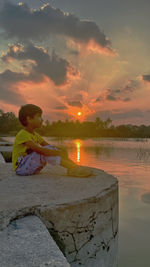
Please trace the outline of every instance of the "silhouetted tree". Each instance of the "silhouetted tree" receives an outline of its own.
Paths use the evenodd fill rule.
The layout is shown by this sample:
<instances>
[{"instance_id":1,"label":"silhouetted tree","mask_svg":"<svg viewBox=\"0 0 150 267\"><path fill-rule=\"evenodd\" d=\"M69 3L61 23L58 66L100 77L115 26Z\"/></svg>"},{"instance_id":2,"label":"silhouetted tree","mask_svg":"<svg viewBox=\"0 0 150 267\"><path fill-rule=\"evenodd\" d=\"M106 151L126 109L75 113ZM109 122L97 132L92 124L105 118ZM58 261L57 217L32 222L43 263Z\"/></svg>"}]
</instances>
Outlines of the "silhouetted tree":
<instances>
[{"instance_id":1,"label":"silhouetted tree","mask_svg":"<svg viewBox=\"0 0 150 267\"><path fill-rule=\"evenodd\" d=\"M8 112L4 113L1 109L0 112L0 132L1 134L8 133L12 133L12 134L17 132L22 127L20 123L19 122L18 118L16 118L15 114L12 112Z\"/></svg>"},{"instance_id":2,"label":"silhouetted tree","mask_svg":"<svg viewBox=\"0 0 150 267\"><path fill-rule=\"evenodd\" d=\"M136 137L134 138L143 137L150 138L150 126L141 125L139 126L129 124L127 125L122 125L116 126L112 125L112 120L109 118L103 121L98 117L93 121L88 121L80 122L79 120L73 121L69 121L67 118L64 122L60 120L50 123L47 119L43 124L41 128L36 130L43 136L70 137L81 138L88 137L125 137L123 138ZM0 135L8 134L15 135L22 127L18 119L13 112L5 112L0 108Z\"/></svg>"}]
</instances>

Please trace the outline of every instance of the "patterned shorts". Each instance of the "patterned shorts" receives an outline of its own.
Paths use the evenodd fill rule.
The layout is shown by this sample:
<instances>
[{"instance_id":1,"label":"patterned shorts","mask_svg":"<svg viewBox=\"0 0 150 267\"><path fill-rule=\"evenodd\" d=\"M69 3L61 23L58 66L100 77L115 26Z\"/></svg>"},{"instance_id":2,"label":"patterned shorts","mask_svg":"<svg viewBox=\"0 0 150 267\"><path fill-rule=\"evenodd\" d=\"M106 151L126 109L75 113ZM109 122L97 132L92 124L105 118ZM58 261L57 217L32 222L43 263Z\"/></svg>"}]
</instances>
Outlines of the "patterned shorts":
<instances>
[{"instance_id":1,"label":"patterned shorts","mask_svg":"<svg viewBox=\"0 0 150 267\"><path fill-rule=\"evenodd\" d=\"M16 170L16 174L19 175L31 175L39 173L42 168L48 163L52 165L59 165L61 161L61 157L59 156L45 156L40 154L36 152L33 152L21 158L21 160L19 160L19 164ZM48 148L52 150L58 150L55 146L49 145L44 147L47 148Z\"/></svg>"}]
</instances>

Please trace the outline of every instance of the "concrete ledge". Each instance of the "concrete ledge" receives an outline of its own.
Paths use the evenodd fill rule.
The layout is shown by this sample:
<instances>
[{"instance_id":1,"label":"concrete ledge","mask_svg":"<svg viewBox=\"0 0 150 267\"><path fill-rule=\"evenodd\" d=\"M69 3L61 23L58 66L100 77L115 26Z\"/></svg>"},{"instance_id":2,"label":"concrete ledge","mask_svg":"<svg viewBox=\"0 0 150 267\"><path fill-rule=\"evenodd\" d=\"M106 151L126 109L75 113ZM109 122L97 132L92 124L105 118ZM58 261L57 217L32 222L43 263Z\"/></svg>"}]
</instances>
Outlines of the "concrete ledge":
<instances>
[{"instance_id":1,"label":"concrete ledge","mask_svg":"<svg viewBox=\"0 0 150 267\"><path fill-rule=\"evenodd\" d=\"M0 163L5 163L5 161L1 153L0 154Z\"/></svg>"},{"instance_id":2,"label":"concrete ledge","mask_svg":"<svg viewBox=\"0 0 150 267\"><path fill-rule=\"evenodd\" d=\"M11 222L9 226L4 230L0 232L0 266L5 267L28 267L26 266L35 267L69 267L70 265L62 253L59 249L47 230L45 226L38 217L34 216L28 216L21 219L16 220Z\"/></svg>"},{"instance_id":3,"label":"concrete ledge","mask_svg":"<svg viewBox=\"0 0 150 267\"><path fill-rule=\"evenodd\" d=\"M13 146L11 145L13 144L5 143L7 144L4 143L2 144L0 144L0 152L4 151L12 153Z\"/></svg>"},{"instance_id":4,"label":"concrete ledge","mask_svg":"<svg viewBox=\"0 0 150 267\"><path fill-rule=\"evenodd\" d=\"M12 220L16 220L28 215L35 215L39 217L45 225L53 237L59 247L67 259L71 266L102 267L116 267L117 263L118 219L118 183L116 178L106 173L102 170L94 169L94 175L89 178L83 178L67 177L64 169L60 167L54 168L45 168L39 175L29 176L17 176L12 169L11 164L7 163L5 169L3 164L0 165L0 226L1 230L6 228Z\"/></svg>"},{"instance_id":5,"label":"concrete ledge","mask_svg":"<svg viewBox=\"0 0 150 267\"><path fill-rule=\"evenodd\" d=\"M13 144L9 142L1 141L0 144L0 153L4 159L6 163L7 162L11 162L12 160L12 154ZM1 162L1 156L0 158L0 164Z\"/></svg>"}]
</instances>

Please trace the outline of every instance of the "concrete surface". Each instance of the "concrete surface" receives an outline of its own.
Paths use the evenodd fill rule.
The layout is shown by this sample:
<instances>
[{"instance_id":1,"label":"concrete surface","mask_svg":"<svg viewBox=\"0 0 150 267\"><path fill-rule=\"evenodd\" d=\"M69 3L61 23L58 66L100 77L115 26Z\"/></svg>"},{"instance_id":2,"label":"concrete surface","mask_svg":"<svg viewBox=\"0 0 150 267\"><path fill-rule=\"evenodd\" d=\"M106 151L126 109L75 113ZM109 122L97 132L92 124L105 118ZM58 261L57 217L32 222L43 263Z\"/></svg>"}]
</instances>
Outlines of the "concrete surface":
<instances>
[{"instance_id":1,"label":"concrete surface","mask_svg":"<svg viewBox=\"0 0 150 267\"><path fill-rule=\"evenodd\" d=\"M62 267L69 267L70 265L62 253L57 246L55 242L49 233L45 226L38 217L34 216L28 216L21 219L15 220L10 223L9 226L2 231L0 231L0 266L3 267Z\"/></svg>"},{"instance_id":2,"label":"concrete surface","mask_svg":"<svg viewBox=\"0 0 150 267\"><path fill-rule=\"evenodd\" d=\"M94 169L94 176L87 178L83 178L67 177L65 169L60 167L50 167L47 165L39 175L29 176L17 176L12 169L12 164L6 163L4 169L4 164L0 164L0 230L5 229L11 221L29 215L36 215L42 220L53 237L59 247L63 252L71 266L115 267L117 263L118 219L118 183L116 178L106 173L102 170Z\"/></svg>"}]
</instances>

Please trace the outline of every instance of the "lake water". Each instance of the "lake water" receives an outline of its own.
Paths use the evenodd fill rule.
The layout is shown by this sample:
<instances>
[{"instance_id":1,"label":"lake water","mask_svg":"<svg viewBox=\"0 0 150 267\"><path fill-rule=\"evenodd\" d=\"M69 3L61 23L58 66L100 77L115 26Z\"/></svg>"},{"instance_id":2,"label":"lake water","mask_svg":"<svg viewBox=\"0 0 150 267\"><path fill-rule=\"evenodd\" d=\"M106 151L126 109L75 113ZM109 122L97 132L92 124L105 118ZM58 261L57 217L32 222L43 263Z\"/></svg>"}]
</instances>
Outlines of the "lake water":
<instances>
[{"instance_id":1,"label":"lake water","mask_svg":"<svg viewBox=\"0 0 150 267\"><path fill-rule=\"evenodd\" d=\"M101 138L80 140L81 139L66 139L46 138L49 143L61 146L66 146L68 150L70 158L79 164L99 168L117 177L119 182L119 262L118 267L150 267L150 186L150 139L123 139L113 138L105 139ZM14 141L10 138L6 140Z\"/></svg>"}]
</instances>

